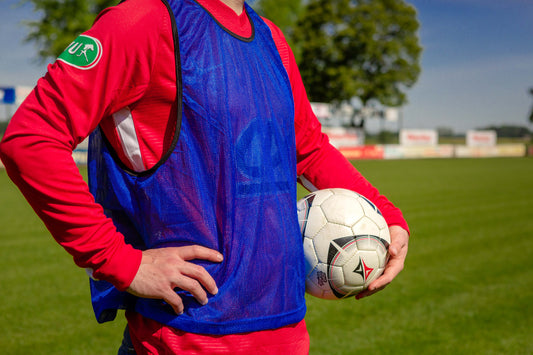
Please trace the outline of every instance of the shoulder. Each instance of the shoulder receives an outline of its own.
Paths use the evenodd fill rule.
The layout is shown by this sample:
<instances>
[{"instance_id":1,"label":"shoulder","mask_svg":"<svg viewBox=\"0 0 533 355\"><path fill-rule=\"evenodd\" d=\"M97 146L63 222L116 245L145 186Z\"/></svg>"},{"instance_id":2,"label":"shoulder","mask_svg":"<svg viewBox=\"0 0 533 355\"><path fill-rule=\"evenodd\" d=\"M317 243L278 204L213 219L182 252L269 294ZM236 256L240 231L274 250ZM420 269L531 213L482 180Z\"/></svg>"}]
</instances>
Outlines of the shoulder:
<instances>
[{"instance_id":1,"label":"shoulder","mask_svg":"<svg viewBox=\"0 0 533 355\"><path fill-rule=\"evenodd\" d=\"M96 19L93 27L100 26L109 24L113 25L112 30L119 31L126 29L132 29L140 27L146 30L150 30L149 26L157 28L162 18L168 18L169 14L167 9L162 0L126 0L115 6L107 8L100 13Z\"/></svg>"},{"instance_id":2,"label":"shoulder","mask_svg":"<svg viewBox=\"0 0 533 355\"><path fill-rule=\"evenodd\" d=\"M170 16L166 7L161 0L126 0L117 5L106 9L101 12L96 19L93 25L85 34L98 38L102 42L109 42L109 46L114 48L122 48L129 50L137 46L146 46L147 43L152 43L157 40L163 33L171 33L171 23Z\"/></svg>"},{"instance_id":3,"label":"shoulder","mask_svg":"<svg viewBox=\"0 0 533 355\"><path fill-rule=\"evenodd\" d=\"M283 65L290 74L293 60L292 61L293 56L292 51L283 33L280 28L271 21L263 17L261 18L270 29L275 44L281 58Z\"/></svg>"},{"instance_id":4,"label":"shoulder","mask_svg":"<svg viewBox=\"0 0 533 355\"><path fill-rule=\"evenodd\" d=\"M99 14L91 28L75 39L59 57L57 61L48 67L48 72L41 85L52 87L57 91L58 103L74 108L83 104L86 107L98 107L98 110L80 109L91 114L91 119L98 122L105 116L126 106L142 97L152 78L153 69L156 65L161 51L173 53L172 28L169 12L161 0L126 0L118 5L105 9Z\"/></svg>"},{"instance_id":5,"label":"shoulder","mask_svg":"<svg viewBox=\"0 0 533 355\"><path fill-rule=\"evenodd\" d=\"M158 52L159 45L162 41L171 42L172 34L172 24L168 10L161 0L126 0L117 5L104 10L99 14L91 28L83 34L96 39L102 44L102 62L108 66L120 68L136 67L140 64L149 66L153 65Z\"/></svg>"},{"instance_id":6,"label":"shoulder","mask_svg":"<svg viewBox=\"0 0 533 355\"><path fill-rule=\"evenodd\" d=\"M277 44L279 42L283 42L287 43L285 37L280 28L276 25L270 20L266 18L262 17L261 16L262 19L267 25L270 29L272 33L274 40Z\"/></svg>"}]
</instances>

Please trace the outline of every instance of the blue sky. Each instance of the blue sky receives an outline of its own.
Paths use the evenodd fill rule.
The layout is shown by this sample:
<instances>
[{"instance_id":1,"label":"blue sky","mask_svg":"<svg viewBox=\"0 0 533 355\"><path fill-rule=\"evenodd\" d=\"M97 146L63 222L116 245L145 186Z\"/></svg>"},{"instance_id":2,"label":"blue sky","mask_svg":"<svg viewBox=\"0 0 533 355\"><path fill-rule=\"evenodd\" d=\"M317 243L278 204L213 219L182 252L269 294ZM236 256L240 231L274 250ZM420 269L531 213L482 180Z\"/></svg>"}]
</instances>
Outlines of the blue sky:
<instances>
[{"instance_id":1,"label":"blue sky","mask_svg":"<svg viewBox=\"0 0 533 355\"><path fill-rule=\"evenodd\" d=\"M417 8L421 25L420 36L424 50L422 58L422 73L415 87L409 91L409 102L404 111L404 127L421 128L450 127L457 131L494 125L509 124L526 125L529 111L533 105L533 97L529 93L529 88L533 86L533 1L527 0L414 0L410 2Z\"/></svg>"},{"instance_id":2,"label":"blue sky","mask_svg":"<svg viewBox=\"0 0 533 355\"><path fill-rule=\"evenodd\" d=\"M422 57L422 73L416 85L408 91L409 103L403 109L403 128L425 128L450 127L456 132L463 132L470 129L503 124L526 125L528 113L533 105L533 96L529 94L529 88L533 86L533 0L409 0L417 9L421 26L419 34L424 51ZM37 17L29 5L13 7L19 0L0 0L0 86L26 85L33 86L39 77L45 73L46 66L35 62L35 47L22 42L28 31L20 22ZM398 124L388 123L386 128L395 129Z\"/></svg>"}]
</instances>

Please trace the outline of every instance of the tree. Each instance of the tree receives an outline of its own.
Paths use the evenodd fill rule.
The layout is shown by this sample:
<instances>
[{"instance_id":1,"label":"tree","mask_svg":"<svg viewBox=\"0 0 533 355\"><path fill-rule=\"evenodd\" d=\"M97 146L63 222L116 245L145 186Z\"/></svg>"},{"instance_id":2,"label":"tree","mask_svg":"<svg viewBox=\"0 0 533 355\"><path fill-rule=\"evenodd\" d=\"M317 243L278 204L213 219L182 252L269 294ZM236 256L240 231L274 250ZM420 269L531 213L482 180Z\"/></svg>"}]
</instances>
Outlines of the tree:
<instances>
[{"instance_id":1,"label":"tree","mask_svg":"<svg viewBox=\"0 0 533 355\"><path fill-rule=\"evenodd\" d=\"M533 108L532 106L529 116L529 122L532 123L533 123ZM533 88L529 88L531 89L529 91L532 96L533 94Z\"/></svg>"},{"instance_id":2,"label":"tree","mask_svg":"<svg viewBox=\"0 0 533 355\"><path fill-rule=\"evenodd\" d=\"M31 30L25 41L36 43L38 48L38 57L43 62L51 58L55 58L60 55L69 44L81 33L88 29L92 24L97 14L107 7L115 5L121 0L24 0L34 5L34 11L43 14L38 20L25 22ZM288 37L288 42L291 43L292 32L302 8L301 0L293 0L281 2L275 0L258 0L254 6L262 15L274 21Z\"/></svg>"},{"instance_id":3,"label":"tree","mask_svg":"<svg viewBox=\"0 0 533 355\"><path fill-rule=\"evenodd\" d=\"M515 125L501 125L499 126L491 125L480 129L483 130L491 130L496 131L497 137L516 138L527 138L531 135L531 131L527 127Z\"/></svg>"},{"instance_id":4,"label":"tree","mask_svg":"<svg viewBox=\"0 0 533 355\"><path fill-rule=\"evenodd\" d=\"M38 48L38 57L43 62L51 58L55 58L61 54L68 45L81 33L87 30L92 24L97 14L105 8L116 4L119 0L26 0L34 5L34 10L42 15L40 19L26 22L26 25L31 29L25 41L36 43Z\"/></svg>"},{"instance_id":5,"label":"tree","mask_svg":"<svg viewBox=\"0 0 533 355\"><path fill-rule=\"evenodd\" d=\"M405 90L415 84L420 72L419 60L422 51L417 34L419 26L415 8L402 0L309 0L296 29L295 36L301 51L302 58L299 67L311 101L334 103L349 102L355 98L359 99L363 107L378 102L383 105L392 107L404 105L407 101Z\"/></svg>"}]
</instances>

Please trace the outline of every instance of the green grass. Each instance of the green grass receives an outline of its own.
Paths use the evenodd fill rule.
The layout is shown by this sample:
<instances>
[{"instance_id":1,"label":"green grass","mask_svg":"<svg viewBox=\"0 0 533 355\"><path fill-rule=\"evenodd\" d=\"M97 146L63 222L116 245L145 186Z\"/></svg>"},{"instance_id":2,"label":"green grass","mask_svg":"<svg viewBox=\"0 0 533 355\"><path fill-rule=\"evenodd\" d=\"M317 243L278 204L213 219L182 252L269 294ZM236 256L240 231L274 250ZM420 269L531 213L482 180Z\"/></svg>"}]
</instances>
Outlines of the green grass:
<instances>
[{"instance_id":1,"label":"green grass","mask_svg":"<svg viewBox=\"0 0 533 355\"><path fill-rule=\"evenodd\" d=\"M533 239L533 192L531 178L533 174L533 160L529 158L510 159L379 161L360 162L356 165L378 188L401 208L410 225L412 236L405 269L387 289L380 293L360 301L349 300L328 302L309 298L307 319L312 341L312 354L352 354L366 352L391 354L533 354L531 302L533 298Z\"/></svg>"},{"instance_id":2,"label":"green grass","mask_svg":"<svg viewBox=\"0 0 533 355\"><path fill-rule=\"evenodd\" d=\"M123 317L118 321L98 326L91 309L87 275L84 270L77 268L68 254L55 242L14 185L8 178L5 170L0 169L0 271L0 284L1 288L0 303L0 354L116 354L125 324Z\"/></svg>"},{"instance_id":3,"label":"green grass","mask_svg":"<svg viewBox=\"0 0 533 355\"><path fill-rule=\"evenodd\" d=\"M402 209L411 229L412 235L406 268L386 290L363 300L326 301L308 297L307 323L311 338L311 354L533 354L531 303L533 299L533 158L517 158L513 159L462 159L386 161L363 161L356 164L361 172ZM0 308L0 348L2 354L115 354L120 340L125 320L99 325L95 322L90 305L87 279L83 270L76 268L71 259L52 239L7 177L5 171L0 170L0 282L2 289Z\"/></svg>"}]
</instances>

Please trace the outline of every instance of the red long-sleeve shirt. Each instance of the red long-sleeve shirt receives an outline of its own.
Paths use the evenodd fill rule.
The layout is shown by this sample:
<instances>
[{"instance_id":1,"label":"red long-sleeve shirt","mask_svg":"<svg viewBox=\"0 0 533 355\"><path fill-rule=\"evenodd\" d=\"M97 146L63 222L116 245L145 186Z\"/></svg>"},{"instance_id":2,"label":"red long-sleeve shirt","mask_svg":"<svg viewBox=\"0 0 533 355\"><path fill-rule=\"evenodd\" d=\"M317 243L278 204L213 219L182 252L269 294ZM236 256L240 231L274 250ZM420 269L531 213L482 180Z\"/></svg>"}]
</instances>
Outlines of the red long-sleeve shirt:
<instances>
[{"instance_id":1,"label":"red long-sleeve shirt","mask_svg":"<svg viewBox=\"0 0 533 355\"><path fill-rule=\"evenodd\" d=\"M96 203L72 158L72 150L100 124L122 162L134 169L125 148L125 141L118 131L114 114L126 108L132 113L129 118L133 126L144 169L148 169L158 161L170 145L173 134L176 104L176 70L171 22L167 9L160 1L140 0L135 2L127 1L104 11L86 34L98 39L102 45L101 58L95 66L87 70L76 68L60 60L49 66L48 71L12 118L0 147L0 156L9 174L57 241L72 255L77 265L93 269L94 277L109 281L122 290L128 287L136 273L141 261L141 252L126 244L122 235L117 232L111 220L104 215L102 207ZM383 213L389 225L398 225L408 229L400 211L371 185L329 142L327 136L320 131L320 125L312 111L293 55L280 30L272 22L267 21L291 83L295 106L295 119L297 154L297 174L316 188L343 187L357 191L373 201ZM251 25L245 12L239 16L219 0L199 0L201 4L225 27L234 33L247 38L251 33Z\"/></svg>"}]
</instances>

